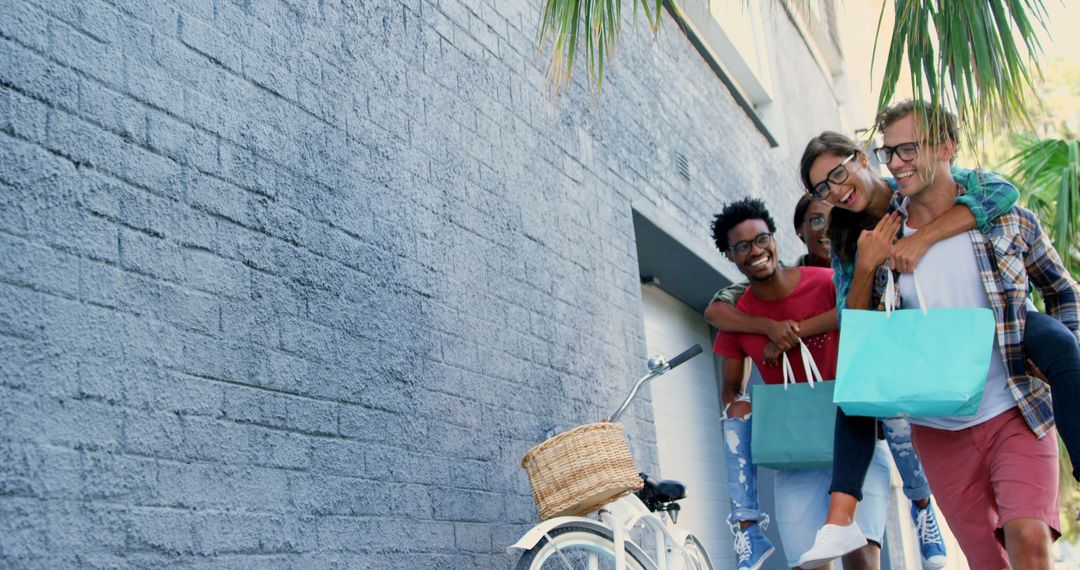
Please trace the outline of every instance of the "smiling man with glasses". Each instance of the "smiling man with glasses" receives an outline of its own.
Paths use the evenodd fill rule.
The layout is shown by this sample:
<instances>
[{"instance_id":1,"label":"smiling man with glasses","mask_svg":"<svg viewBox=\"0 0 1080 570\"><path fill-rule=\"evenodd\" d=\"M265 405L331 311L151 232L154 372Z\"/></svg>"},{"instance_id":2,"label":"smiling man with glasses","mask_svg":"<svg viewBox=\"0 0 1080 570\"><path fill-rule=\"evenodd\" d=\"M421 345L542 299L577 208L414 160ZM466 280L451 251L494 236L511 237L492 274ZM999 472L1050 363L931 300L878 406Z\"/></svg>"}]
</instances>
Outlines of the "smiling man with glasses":
<instances>
[{"instance_id":1,"label":"smiling man with glasses","mask_svg":"<svg viewBox=\"0 0 1080 570\"><path fill-rule=\"evenodd\" d=\"M705 316L720 329L713 350L722 356L725 458L732 511L728 521L735 536L738 570L757 570L774 549L760 529L769 519L760 511L756 487L756 470L750 457L751 405L743 386L746 356L752 358L766 384L782 382L781 370L775 363L785 348L798 376L802 371L798 339L802 336L825 378L834 378L838 343L835 289L830 268L812 266L826 264L828 241L823 237L830 205L804 197L797 206L793 226L809 248L800 267L785 267L778 262L775 223L760 200L748 198L728 204L713 222L713 237L717 248L750 280L731 306L721 300L713 301ZM798 565L794 558L812 544L815 530L825 521L831 469L804 469L779 472L775 480L776 518L790 567ZM867 479L868 495L882 499L858 512L859 522L879 544L882 538L888 485L887 451L879 453L878 469ZM859 570L877 567L879 552L878 544L870 544L845 558L845 567ZM774 340L767 331L778 326L783 333Z\"/></svg>"},{"instance_id":2,"label":"smiling man with glasses","mask_svg":"<svg viewBox=\"0 0 1080 570\"><path fill-rule=\"evenodd\" d=\"M1044 386L1028 376L1023 343L1029 283L1042 291L1048 313L1062 321L1073 336L1058 353L1075 352L1080 330L1080 293L1031 211L1016 207L997 219L989 235L974 231L941 241L930 248L917 266L921 290L917 301L911 273L902 273L896 283L902 304L910 308L923 301L928 307L983 307L993 309L997 323L995 349L980 407L974 416L912 419L912 437L942 510L972 567L1049 567L1051 542L1061 533L1058 512L1058 451L1051 405L1068 398L1074 405L1063 409L1066 423L1076 414L1074 374L1066 383L1051 379L1053 403ZM884 145L875 150L898 182L904 236L912 235L945 213L962 189L949 173L956 151L955 120L950 114L907 102L882 110L877 119ZM929 141L913 147L916 140Z\"/></svg>"},{"instance_id":3,"label":"smiling man with glasses","mask_svg":"<svg viewBox=\"0 0 1080 570\"><path fill-rule=\"evenodd\" d=\"M764 251L773 241L773 232L765 232L758 235L752 240L746 240L734 243L729 249L729 252L740 257L745 257L752 251L755 246Z\"/></svg>"},{"instance_id":4,"label":"smiling man with glasses","mask_svg":"<svg viewBox=\"0 0 1080 570\"><path fill-rule=\"evenodd\" d=\"M919 142L915 141L898 144L894 146L882 146L873 150L876 157L881 164L887 164L891 162L894 155L905 161L913 161L918 155Z\"/></svg>"},{"instance_id":5,"label":"smiling man with glasses","mask_svg":"<svg viewBox=\"0 0 1080 570\"><path fill-rule=\"evenodd\" d=\"M748 315L735 309L735 305L748 287L747 281L731 285L717 292L704 313L705 319L720 331L743 332L768 336L771 345L767 351L767 361L772 362L772 356L778 355L778 351L793 348L800 337L818 334L830 329L836 319L834 310L803 323L788 320L780 321ZM831 205L803 195L796 205L793 218L793 229L806 246L806 252L797 258L794 267L830 267L830 241L826 234ZM747 240L737 247L729 245L725 254L741 255L749 252L754 240ZM761 249L773 245L770 231L770 237L755 236L763 241L756 246ZM779 261L779 266L786 266L784 261Z\"/></svg>"}]
</instances>

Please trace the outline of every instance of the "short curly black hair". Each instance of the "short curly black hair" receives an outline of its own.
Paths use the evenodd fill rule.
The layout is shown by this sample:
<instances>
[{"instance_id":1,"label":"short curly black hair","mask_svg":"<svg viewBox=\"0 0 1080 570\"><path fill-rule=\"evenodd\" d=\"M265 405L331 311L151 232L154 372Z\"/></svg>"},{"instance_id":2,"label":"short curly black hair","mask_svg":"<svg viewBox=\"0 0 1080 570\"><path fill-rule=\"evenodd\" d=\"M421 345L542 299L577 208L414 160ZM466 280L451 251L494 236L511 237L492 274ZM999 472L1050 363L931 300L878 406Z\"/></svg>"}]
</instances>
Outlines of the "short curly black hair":
<instances>
[{"instance_id":1,"label":"short curly black hair","mask_svg":"<svg viewBox=\"0 0 1080 570\"><path fill-rule=\"evenodd\" d=\"M737 225L747 220L754 219L760 219L765 222L770 232L776 232L776 226L763 201L755 198L747 197L740 200L727 204L719 214L715 215L712 225L712 234L715 244L719 251L726 253L730 246L728 238L728 232Z\"/></svg>"}]
</instances>

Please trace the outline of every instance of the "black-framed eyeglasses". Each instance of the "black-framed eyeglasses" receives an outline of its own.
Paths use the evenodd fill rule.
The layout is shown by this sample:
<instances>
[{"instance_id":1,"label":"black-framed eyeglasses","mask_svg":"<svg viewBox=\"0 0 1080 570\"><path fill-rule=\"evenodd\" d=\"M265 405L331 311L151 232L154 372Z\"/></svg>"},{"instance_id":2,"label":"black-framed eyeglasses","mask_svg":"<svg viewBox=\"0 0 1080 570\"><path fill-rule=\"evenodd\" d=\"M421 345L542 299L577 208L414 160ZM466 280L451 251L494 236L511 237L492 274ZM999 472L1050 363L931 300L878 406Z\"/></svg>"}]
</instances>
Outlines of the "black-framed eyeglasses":
<instances>
[{"instance_id":1,"label":"black-framed eyeglasses","mask_svg":"<svg viewBox=\"0 0 1080 570\"><path fill-rule=\"evenodd\" d=\"M898 156L902 161L913 161L918 155L919 142L909 142L891 146L884 146L874 149L875 156L884 166L890 163L894 155Z\"/></svg>"},{"instance_id":2,"label":"black-framed eyeglasses","mask_svg":"<svg viewBox=\"0 0 1080 570\"><path fill-rule=\"evenodd\" d=\"M831 188L830 184L843 184L847 180L849 173L845 165L856 157L854 152L831 170L829 172L825 180L813 186L810 193L816 199L823 200L827 198L831 192Z\"/></svg>"},{"instance_id":3,"label":"black-framed eyeglasses","mask_svg":"<svg viewBox=\"0 0 1080 570\"><path fill-rule=\"evenodd\" d=\"M734 243L730 247L731 252L740 257L743 257L751 252L753 246L763 249L767 247L773 240L773 234L768 232L760 234L751 240L745 240Z\"/></svg>"},{"instance_id":4,"label":"black-framed eyeglasses","mask_svg":"<svg viewBox=\"0 0 1080 570\"><path fill-rule=\"evenodd\" d=\"M823 214L814 214L809 216L806 221L808 221L812 230L819 231L825 228L827 223L827 217Z\"/></svg>"}]
</instances>

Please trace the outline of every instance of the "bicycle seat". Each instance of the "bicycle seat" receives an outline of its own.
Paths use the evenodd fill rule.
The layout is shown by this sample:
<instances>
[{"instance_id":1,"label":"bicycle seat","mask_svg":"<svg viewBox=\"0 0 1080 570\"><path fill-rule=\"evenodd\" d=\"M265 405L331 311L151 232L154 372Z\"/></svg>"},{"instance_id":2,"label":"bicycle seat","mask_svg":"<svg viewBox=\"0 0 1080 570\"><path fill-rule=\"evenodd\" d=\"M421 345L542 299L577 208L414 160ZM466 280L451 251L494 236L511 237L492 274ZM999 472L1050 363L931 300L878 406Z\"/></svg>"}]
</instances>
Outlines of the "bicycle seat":
<instances>
[{"instance_id":1,"label":"bicycle seat","mask_svg":"<svg viewBox=\"0 0 1080 570\"><path fill-rule=\"evenodd\" d=\"M646 473L639 473L644 482L644 488L639 492L639 496L647 505L650 502L646 498L654 500L659 503L666 503L679 500L686 497L686 486L681 482L674 480L667 480L652 478Z\"/></svg>"}]
</instances>

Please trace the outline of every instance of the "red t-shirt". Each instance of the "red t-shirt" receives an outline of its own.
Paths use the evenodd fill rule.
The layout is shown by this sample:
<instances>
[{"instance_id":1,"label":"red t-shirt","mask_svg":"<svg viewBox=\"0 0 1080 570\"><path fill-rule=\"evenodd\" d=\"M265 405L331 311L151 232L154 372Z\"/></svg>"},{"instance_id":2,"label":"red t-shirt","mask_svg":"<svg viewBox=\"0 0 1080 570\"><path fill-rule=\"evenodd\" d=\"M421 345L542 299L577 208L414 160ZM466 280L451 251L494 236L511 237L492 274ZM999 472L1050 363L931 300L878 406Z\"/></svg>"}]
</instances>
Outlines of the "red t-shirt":
<instances>
[{"instance_id":1,"label":"red t-shirt","mask_svg":"<svg viewBox=\"0 0 1080 570\"><path fill-rule=\"evenodd\" d=\"M744 313L776 320L790 320L801 321L835 308L836 296L831 269L816 267L798 267L801 274L799 284L786 298L776 301L764 301L757 298L749 287L734 306ZM763 335L743 333L719 332L714 343L714 352L724 357L739 358L750 356L756 364L764 382L768 384L783 383L782 366L766 366L761 355L769 338ZM802 339L809 349L824 380L835 380L839 338L839 330ZM786 353L798 382L807 381L800 352L797 346Z\"/></svg>"}]
</instances>

